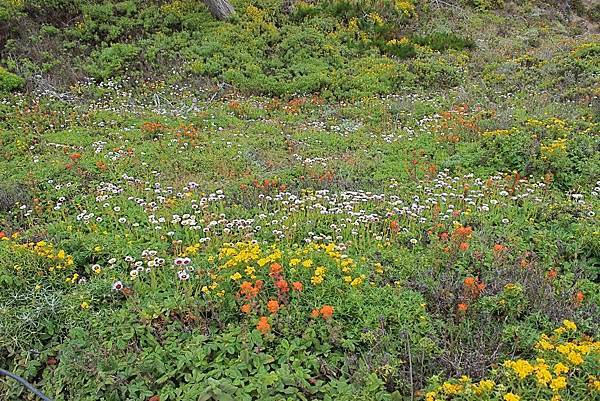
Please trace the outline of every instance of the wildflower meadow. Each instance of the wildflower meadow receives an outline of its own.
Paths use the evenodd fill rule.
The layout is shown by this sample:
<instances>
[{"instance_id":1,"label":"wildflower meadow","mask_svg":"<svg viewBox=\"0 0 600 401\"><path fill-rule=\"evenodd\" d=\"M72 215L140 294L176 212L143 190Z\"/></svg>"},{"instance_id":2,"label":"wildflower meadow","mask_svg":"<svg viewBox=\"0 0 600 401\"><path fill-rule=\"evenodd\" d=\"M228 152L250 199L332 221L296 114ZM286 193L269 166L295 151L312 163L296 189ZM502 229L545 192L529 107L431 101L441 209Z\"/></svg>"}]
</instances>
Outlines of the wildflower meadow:
<instances>
[{"instance_id":1,"label":"wildflower meadow","mask_svg":"<svg viewBox=\"0 0 600 401\"><path fill-rule=\"evenodd\" d=\"M284 1L0 0L0 368L21 376L51 400L244 401L372 401L600 401L600 8L595 1L524 0ZM18 382L0 375L0 401L39 399Z\"/></svg>"}]
</instances>

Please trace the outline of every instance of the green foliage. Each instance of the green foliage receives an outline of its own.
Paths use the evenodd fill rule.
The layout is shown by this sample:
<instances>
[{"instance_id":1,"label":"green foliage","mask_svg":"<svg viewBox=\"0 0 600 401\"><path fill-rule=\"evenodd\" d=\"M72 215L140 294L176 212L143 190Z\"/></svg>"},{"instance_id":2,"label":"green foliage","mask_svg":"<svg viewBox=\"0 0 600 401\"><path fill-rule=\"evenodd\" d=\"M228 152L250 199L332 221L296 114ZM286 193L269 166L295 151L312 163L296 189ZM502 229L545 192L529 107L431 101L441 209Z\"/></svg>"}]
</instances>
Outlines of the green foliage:
<instances>
[{"instance_id":1,"label":"green foliage","mask_svg":"<svg viewBox=\"0 0 600 401\"><path fill-rule=\"evenodd\" d=\"M434 50L443 51L450 49L459 50L474 48L475 44L473 40L459 36L453 33L441 32L436 32L431 34L423 36L418 36L413 39L414 42L420 45L429 47Z\"/></svg>"},{"instance_id":2,"label":"green foliage","mask_svg":"<svg viewBox=\"0 0 600 401\"><path fill-rule=\"evenodd\" d=\"M265 1L258 3L241 2L235 6L239 10L233 21L215 22L202 5L187 1L161 4L142 2L138 0L81 2L73 0L60 0L45 6L36 1L23 5L28 19L44 22L39 35L31 35L31 41L49 41L51 51L40 52L33 43L22 46L10 46L11 53L20 53L30 46L36 51L16 57L23 69L32 75L39 72L65 75L59 58L68 56L73 62L69 69L75 77L84 74L102 80L113 78L127 70L129 75L138 76L169 71L169 66L182 66L199 76L228 83L247 93L258 93L289 97L298 94L320 93L329 98L352 98L387 93L397 88L398 80L392 70L407 71L400 61L416 56L415 46L403 32L416 17L419 10L412 1L357 2L349 1L298 3L290 16L280 14L278 3ZM450 35L419 38L419 42L438 50L469 48L468 40ZM386 66L381 78L372 73L382 65ZM397 67L387 67L392 56ZM48 26L59 27L50 35ZM49 54L62 48L60 56ZM349 65L349 59L363 61ZM358 76L358 82L347 84ZM411 80L402 78L404 85Z\"/></svg>"},{"instance_id":3,"label":"green foliage","mask_svg":"<svg viewBox=\"0 0 600 401\"><path fill-rule=\"evenodd\" d=\"M413 61L409 66L409 71L416 77L415 80L418 84L424 87L430 87L435 86L442 87L450 87L458 85L462 76L460 69L450 63L446 60L441 58L436 58L430 59L420 58Z\"/></svg>"},{"instance_id":4,"label":"green foliage","mask_svg":"<svg viewBox=\"0 0 600 401\"><path fill-rule=\"evenodd\" d=\"M123 72L138 55L140 53L140 49L134 45L118 43L105 48L99 51L94 51L91 55L91 59L89 64L85 66L86 70L92 77L100 79L116 78L118 73Z\"/></svg>"},{"instance_id":5,"label":"green foliage","mask_svg":"<svg viewBox=\"0 0 600 401\"><path fill-rule=\"evenodd\" d=\"M12 73L1 67L0 68L0 94L5 94L20 89L24 84L24 79Z\"/></svg>"},{"instance_id":6,"label":"green foliage","mask_svg":"<svg viewBox=\"0 0 600 401\"><path fill-rule=\"evenodd\" d=\"M504 7L504 0L470 0L471 4L478 9L483 11L490 10L500 9Z\"/></svg>"},{"instance_id":7,"label":"green foliage","mask_svg":"<svg viewBox=\"0 0 600 401\"><path fill-rule=\"evenodd\" d=\"M7 25L11 22L16 20L17 18L21 16L22 4L19 0L7 0L0 3L0 23L7 24Z\"/></svg>"}]
</instances>

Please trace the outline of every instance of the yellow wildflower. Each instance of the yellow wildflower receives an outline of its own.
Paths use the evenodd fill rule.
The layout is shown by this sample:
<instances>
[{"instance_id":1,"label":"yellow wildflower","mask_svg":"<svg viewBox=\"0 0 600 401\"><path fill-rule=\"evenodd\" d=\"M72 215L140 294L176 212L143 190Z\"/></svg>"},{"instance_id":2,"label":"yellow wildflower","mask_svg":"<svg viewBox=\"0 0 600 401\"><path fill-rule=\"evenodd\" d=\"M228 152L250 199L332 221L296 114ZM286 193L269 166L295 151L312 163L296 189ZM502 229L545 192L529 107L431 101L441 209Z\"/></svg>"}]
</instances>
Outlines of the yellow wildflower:
<instances>
[{"instance_id":1,"label":"yellow wildflower","mask_svg":"<svg viewBox=\"0 0 600 401\"><path fill-rule=\"evenodd\" d=\"M575 365L579 365L583 363L583 359L581 355L578 353L573 351L568 354L567 357L570 362Z\"/></svg>"},{"instance_id":2,"label":"yellow wildflower","mask_svg":"<svg viewBox=\"0 0 600 401\"><path fill-rule=\"evenodd\" d=\"M361 285L363 283L364 279L361 277L357 277L351 281L351 286L355 287Z\"/></svg>"},{"instance_id":3,"label":"yellow wildflower","mask_svg":"<svg viewBox=\"0 0 600 401\"><path fill-rule=\"evenodd\" d=\"M508 393L503 396L504 401L520 401L521 397L512 393Z\"/></svg>"},{"instance_id":4,"label":"yellow wildflower","mask_svg":"<svg viewBox=\"0 0 600 401\"><path fill-rule=\"evenodd\" d=\"M550 372L548 371L546 367L544 367L536 370L535 374L537 379L538 384L545 386L552 380L552 376Z\"/></svg>"},{"instance_id":5,"label":"yellow wildflower","mask_svg":"<svg viewBox=\"0 0 600 401\"><path fill-rule=\"evenodd\" d=\"M491 391L495 386L495 382L491 380L481 380L478 385L474 386L474 390L477 395Z\"/></svg>"},{"instance_id":6,"label":"yellow wildflower","mask_svg":"<svg viewBox=\"0 0 600 401\"><path fill-rule=\"evenodd\" d=\"M554 349L554 345L549 341L548 342L548 337L545 335L543 335L540 339L536 345L537 348L541 348L543 350L550 350Z\"/></svg>"},{"instance_id":7,"label":"yellow wildflower","mask_svg":"<svg viewBox=\"0 0 600 401\"><path fill-rule=\"evenodd\" d=\"M567 386L567 382L565 377L564 376L560 376L554 379L553 379L550 385L551 389L555 391L558 391L565 388Z\"/></svg>"},{"instance_id":8,"label":"yellow wildflower","mask_svg":"<svg viewBox=\"0 0 600 401\"><path fill-rule=\"evenodd\" d=\"M570 353L571 352L572 344L570 343L566 343L568 344L562 344L558 346L557 346L556 350L560 353L566 355Z\"/></svg>"},{"instance_id":9,"label":"yellow wildflower","mask_svg":"<svg viewBox=\"0 0 600 401\"><path fill-rule=\"evenodd\" d=\"M459 394L462 390L462 386L458 384L453 384L448 382L444 382L442 386L442 389L446 395L454 395Z\"/></svg>"},{"instance_id":10,"label":"yellow wildflower","mask_svg":"<svg viewBox=\"0 0 600 401\"><path fill-rule=\"evenodd\" d=\"M557 376L563 373L567 373L569 370L569 368L565 365L561 363L558 363L554 365L554 372Z\"/></svg>"},{"instance_id":11,"label":"yellow wildflower","mask_svg":"<svg viewBox=\"0 0 600 401\"><path fill-rule=\"evenodd\" d=\"M576 324L574 322L565 319L564 321L563 319L563 326L567 329L573 331L575 331L577 328Z\"/></svg>"},{"instance_id":12,"label":"yellow wildflower","mask_svg":"<svg viewBox=\"0 0 600 401\"><path fill-rule=\"evenodd\" d=\"M533 371L533 368L529 362L525 360L520 359L518 360L512 364L512 368L519 377L520 379L524 379L525 378Z\"/></svg>"}]
</instances>

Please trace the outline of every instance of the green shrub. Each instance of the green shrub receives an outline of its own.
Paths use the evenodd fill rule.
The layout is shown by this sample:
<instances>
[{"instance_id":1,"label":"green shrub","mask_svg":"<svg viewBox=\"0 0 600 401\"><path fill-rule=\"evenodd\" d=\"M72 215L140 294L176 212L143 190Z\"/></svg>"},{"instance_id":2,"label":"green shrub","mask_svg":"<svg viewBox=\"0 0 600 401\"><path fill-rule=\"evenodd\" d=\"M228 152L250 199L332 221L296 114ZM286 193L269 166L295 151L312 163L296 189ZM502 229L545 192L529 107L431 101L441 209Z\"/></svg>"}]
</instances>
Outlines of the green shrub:
<instances>
[{"instance_id":1,"label":"green shrub","mask_svg":"<svg viewBox=\"0 0 600 401\"><path fill-rule=\"evenodd\" d=\"M15 91L21 88L24 84L24 79L20 77L13 73L12 73L1 67L0 68L0 94Z\"/></svg>"},{"instance_id":2,"label":"green shrub","mask_svg":"<svg viewBox=\"0 0 600 401\"><path fill-rule=\"evenodd\" d=\"M94 51L91 56L91 63L86 66L86 70L92 77L104 80L112 77L116 77L117 73L121 72L138 56L140 49L134 45L118 43L98 51Z\"/></svg>"},{"instance_id":3,"label":"green shrub","mask_svg":"<svg viewBox=\"0 0 600 401\"><path fill-rule=\"evenodd\" d=\"M437 86L442 87L452 87L458 85L462 74L460 70L455 66L442 59L433 59L415 59L409 66L409 71L416 76L416 83L422 86L427 87Z\"/></svg>"},{"instance_id":4,"label":"green shrub","mask_svg":"<svg viewBox=\"0 0 600 401\"><path fill-rule=\"evenodd\" d=\"M0 5L0 23L7 24L7 25L21 15L20 12L22 8L22 4L17 1L12 1L3 1Z\"/></svg>"},{"instance_id":5,"label":"green shrub","mask_svg":"<svg viewBox=\"0 0 600 401\"><path fill-rule=\"evenodd\" d=\"M437 32L427 35L421 36L417 36L412 40L416 43L423 46L427 46L434 50L441 51L450 49L461 50L474 48L475 44L473 40L459 36L453 33L441 32Z\"/></svg>"},{"instance_id":6,"label":"green shrub","mask_svg":"<svg viewBox=\"0 0 600 401\"><path fill-rule=\"evenodd\" d=\"M500 9L504 7L504 0L470 0L471 4L478 9L483 11L487 10Z\"/></svg>"}]
</instances>

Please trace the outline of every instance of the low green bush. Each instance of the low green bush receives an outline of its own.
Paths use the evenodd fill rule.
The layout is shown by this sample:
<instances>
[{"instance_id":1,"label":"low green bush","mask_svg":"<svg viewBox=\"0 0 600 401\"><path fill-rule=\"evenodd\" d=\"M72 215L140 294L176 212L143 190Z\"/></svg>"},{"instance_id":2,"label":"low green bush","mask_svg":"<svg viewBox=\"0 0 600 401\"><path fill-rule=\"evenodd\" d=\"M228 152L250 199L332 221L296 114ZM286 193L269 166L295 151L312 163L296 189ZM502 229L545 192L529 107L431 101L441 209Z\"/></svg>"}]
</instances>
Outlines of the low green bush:
<instances>
[{"instance_id":1,"label":"low green bush","mask_svg":"<svg viewBox=\"0 0 600 401\"><path fill-rule=\"evenodd\" d=\"M25 83L24 79L15 74L8 71L2 67L0 67L0 94L3 94L15 91L21 88Z\"/></svg>"},{"instance_id":2,"label":"low green bush","mask_svg":"<svg viewBox=\"0 0 600 401\"><path fill-rule=\"evenodd\" d=\"M140 52L140 49L134 45L128 44L117 43L101 50L95 51L91 54L91 61L85 67L86 70L92 77L100 79L117 78L117 74L122 71L134 61Z\"/></svg>"},{"instance_id":3,"label":"low green bush","mask_svg":"<svg viewBox=\"0 0 600 401\"><path fill-rule=\"evenodd\" d=\"M471 49L475 47L475 44L473 40L459 36L453 33L441 32L437 32L427 35L421 36L417 36L412 40L416 43L423 46L427 46L434 50L443 51L450 49L460 50L467 49Z\"/></svg>"}]
</instances>

